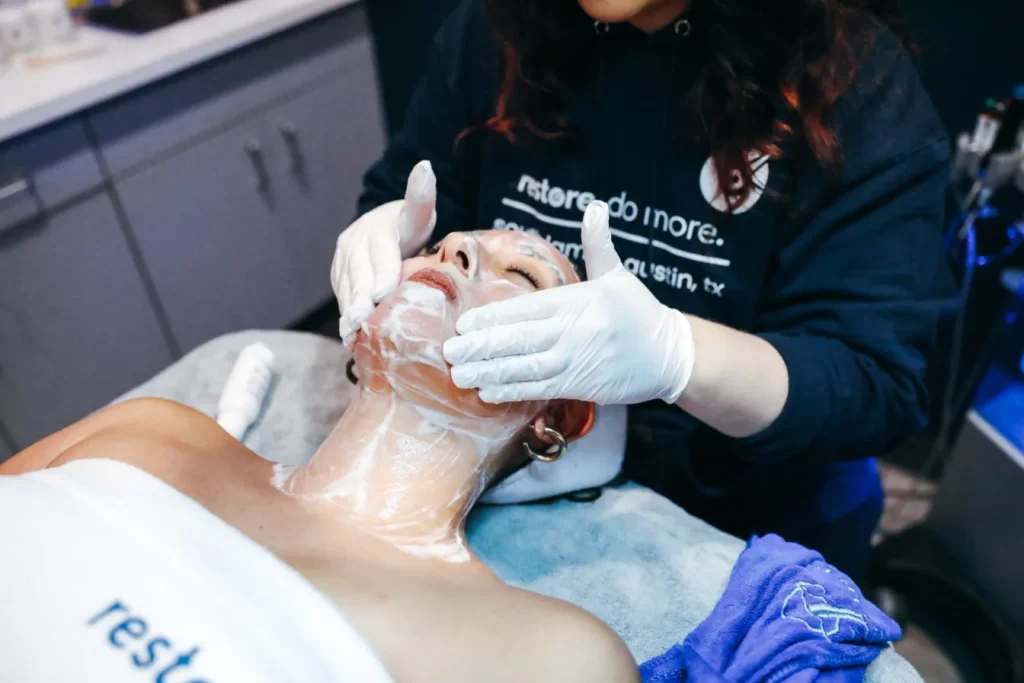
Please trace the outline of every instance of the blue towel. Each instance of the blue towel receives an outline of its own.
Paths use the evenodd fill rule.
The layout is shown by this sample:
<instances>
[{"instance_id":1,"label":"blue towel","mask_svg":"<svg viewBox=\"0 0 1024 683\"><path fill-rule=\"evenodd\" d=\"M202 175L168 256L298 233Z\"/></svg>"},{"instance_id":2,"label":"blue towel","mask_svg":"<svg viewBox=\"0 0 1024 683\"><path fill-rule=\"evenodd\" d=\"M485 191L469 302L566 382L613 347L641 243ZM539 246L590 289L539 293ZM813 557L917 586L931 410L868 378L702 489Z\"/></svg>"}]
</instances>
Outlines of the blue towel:
<instances>
[{"instance_id":1,"label":"blue towel","mask_svg":"<svg viewBox=\"0 0 1024 683\"><path fill-rule=\"evenodd\" d=\"M865 598L858 587L844 574L827 564L820 554L772 535L753 538L740 556L732 572L724 594L708 617L678 646L641 666L643 682L738 683L861 683L868 665L893 641L903 636L898 625Z\"/></svg>"}]
</instances>

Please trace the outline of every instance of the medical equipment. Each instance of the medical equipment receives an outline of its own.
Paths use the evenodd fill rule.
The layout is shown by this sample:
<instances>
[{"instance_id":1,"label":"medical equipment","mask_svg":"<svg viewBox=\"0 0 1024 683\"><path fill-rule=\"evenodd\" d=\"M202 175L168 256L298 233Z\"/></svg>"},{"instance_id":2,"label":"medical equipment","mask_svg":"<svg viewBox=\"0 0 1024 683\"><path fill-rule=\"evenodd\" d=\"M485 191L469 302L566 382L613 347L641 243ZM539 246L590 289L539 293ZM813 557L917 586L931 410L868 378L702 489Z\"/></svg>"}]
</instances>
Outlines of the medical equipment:
<instances>
[{"instance_id":1,"label":"medical equipment","mask_svg":"<svg viewBox=\"0 0 1024 683\"><path fill-rule=\"evenodd\" d=\"M971 138L972 147L980 149L991 149L996 137L1005 108L1003 104L990 97L986 102L983 110L979 115L974 132Z\"/></svg>"},{"instance_id":2,"label":"medical equipment","mask_svg":"<svg viewBox=\"0 0 1024 683\"><path fill-rule=\"evenodd\" d=\"M273 380L275 358L273 352L260 342L246 347L241 352L230 374L218 404L217 423L236 439L241 440L260 414Z\"/></svg>"},{"instance_id":3,"label":"medical equipment","mask_svg":"<svg viewBox=\"0 0 1024 683\"><path fill-rule=\"evenodd\" d=\"M951 185L960 209L946 237L952 259L963 264L961 295L954 325L949 364L937 422L937 437L917 473L923 481L935 476L941 465L942 482L939 487L923 482L887 496L896 503L893 518L903 518L906 506L927 504L931 511L923 524L885 540L874 553L868 575L879 597L886 597L888 611L908 620L934 638L962 671L977 672L972 680L1024 681L1024 653L1011 621L1024 615L1024 598L1011 576L1019 575L1022 560L1014 540L1019 538L1013 506L1021 478L1019 451L993 429L981 414L988 381L980 378L991 366L984 350L970 352L964 341L970 327L965 323L980 270L1005 263L1024 243L1024 216L1017 215L1015 189L1024 190L1024 145L1024 86L1018 86L1005 108L986 103L974 135L960 134L952 169ZM975 406L960 429L961 417L972 401ZM998 318L1011 320L1020 312L1003 314ZM1016 432L1020 414L1017 408L1013 422Z\"/></svg>"},{"instance_id":4,"label":"medical equipment","mask_svg":"<svg viewBox=\"0 0 1024 683\"><path fill-rule=\"evenodd\" d=\"M921 470L926 475L947 453L958 406L963 404L966 392L972 392L977 381L961 382L959 377L968 298L972 290L976 268L1002 263L1024 243L1024 216L1008 222L1004 246L997 251L984 254L978 254L979 222L1003 226L1007 224L992 201L1001 192L1018 189L1024 177L1024 148L1021 144L1021 137L1024 133L1024 83L1015 88L1007 106L1001 108L989 100L980 116L973 136L963 133L959 136L951 172L951 187L957 199L960 211L947 232L947 247L954 258L963 261L963 271L961 301L954 327L950 365L943 398L937 437L932 452ZM955 388L964 385L959 396Z\"/></svg>"},{"instance_id":5,"label":"medical equipment","mask_svg":"<svg viewBox=\"0 0 1024 683\"><path fill-rule=\"evenodd\" d=\"M988 154L988 158L983 160L982 169L988 168L986 162L994 156L1013 152L1018 147L1022 126L1024 126L1024 83L1015 88L1011 99L1005 110L1000 124Z\"/></svg>"}]
</instances>

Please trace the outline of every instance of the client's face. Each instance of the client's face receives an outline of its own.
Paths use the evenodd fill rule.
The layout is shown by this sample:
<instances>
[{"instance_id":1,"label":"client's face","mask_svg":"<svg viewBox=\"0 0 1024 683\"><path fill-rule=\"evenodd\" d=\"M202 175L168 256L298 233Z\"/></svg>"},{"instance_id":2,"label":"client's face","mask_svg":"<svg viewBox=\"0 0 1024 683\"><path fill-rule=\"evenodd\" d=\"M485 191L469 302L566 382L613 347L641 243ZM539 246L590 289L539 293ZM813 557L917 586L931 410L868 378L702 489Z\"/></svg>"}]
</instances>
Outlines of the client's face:
<instances>
[{"instance_id":1,"label":"client's face","mask_svg":"<svg viewBox=\"0 0 1024 683\"><path fill-rule=\"evenodd\" d=\"M359 336L354 353L361 383L367 390L391 390L399 397L436 414L441 419L471 418L467 422L479 425L522 427L546 408L538 402L497 405L482 403L476 391L458 389L451 381L450 368L441 355L444 341L456 335L455 324L462 313L485 304L579 281L572 266L559 251L543 239L523 233L508 231L480 231L469 233L453 233L421 255L404 261L401 285L377 307Z\"/></svg>"}]
</instances>

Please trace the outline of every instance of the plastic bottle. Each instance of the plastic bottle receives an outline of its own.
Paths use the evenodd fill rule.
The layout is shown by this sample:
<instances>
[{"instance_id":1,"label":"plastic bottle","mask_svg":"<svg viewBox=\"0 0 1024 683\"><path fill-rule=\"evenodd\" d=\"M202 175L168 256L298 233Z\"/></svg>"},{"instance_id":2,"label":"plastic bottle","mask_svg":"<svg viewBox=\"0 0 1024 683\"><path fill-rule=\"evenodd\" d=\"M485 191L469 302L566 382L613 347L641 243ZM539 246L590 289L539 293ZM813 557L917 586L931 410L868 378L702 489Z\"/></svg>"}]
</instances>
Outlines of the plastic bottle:
<instances>
[{"instance_id":1,"label":"plastic bottle","mask_svg":"<svg viewBox=\"0 0 1024 683\"><path fill-rule=\"evenodd\" d=\"M1003 104L990 97L986 102L983 110L979 115L972 138L972 147L979 152L986 152L991 149L998 133L1005 108Z\"/></svg>"},{"instance_id":2,"label":"plastic bottle","mask_svg":"<svg viewBox=\"0 0 1024 683\"><path fill-rule=\"evenodd\" d=\"M275 357L272 351L261 343L255 343L242 350L227 380L218 405L218 424L235 438L241 440L260 414L273 378Z\"/></svg>"},{"instance_id":3,"label":"plastic bottle","mask_svg":"<svg viewBox=\"0 0 1024 683\"><path fill-rule=\"evenodd\" d=\"M1018 136L1024 125L1024 84L1019 84L1013 90L1011 97L1005 107L1002 118L1002 124L993 142L994 153L1002 153L1012 151L1016 145Z\"/></svg>"}]
</instances>

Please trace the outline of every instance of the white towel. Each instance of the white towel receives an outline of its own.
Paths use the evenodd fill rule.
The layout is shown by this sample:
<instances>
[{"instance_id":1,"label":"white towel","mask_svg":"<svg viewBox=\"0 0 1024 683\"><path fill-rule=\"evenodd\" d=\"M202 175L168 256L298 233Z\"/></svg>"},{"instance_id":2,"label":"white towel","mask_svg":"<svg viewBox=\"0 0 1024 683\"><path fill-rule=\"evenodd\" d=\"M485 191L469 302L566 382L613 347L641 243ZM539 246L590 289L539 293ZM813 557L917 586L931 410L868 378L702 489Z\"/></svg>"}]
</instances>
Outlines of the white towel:
<instances>
[{"instance_id":1,"label":"white towel","mask_svg":"<svg viewBox=\"0 0 1024 683\"><path fill-rule=\"evenodd\" d=\"M570 445L565 455L554 463L533 462L519 470L485 493L481 501L490 504L513 504L542 499L605 485L621 473L626 445L627 411L626 406L597 406L594 425L589 433Z\"/></svg>"},{"instance_id":2,"label":"white towel","mask_svg":"<svg viewBox=\"0 0 1024 683\"><path fill-rule=\"evenodd\" d=\"M0 477L0 638L3 653L0 673L5 681L198 682L289 683L293 681L337 681L349 683L391 683L374 653L333 604L286 564L190 499L154 477L122 462L84 459L55 469L14 477Z\"/></svg>"}]
</instances>

